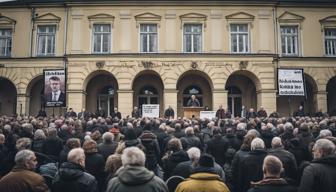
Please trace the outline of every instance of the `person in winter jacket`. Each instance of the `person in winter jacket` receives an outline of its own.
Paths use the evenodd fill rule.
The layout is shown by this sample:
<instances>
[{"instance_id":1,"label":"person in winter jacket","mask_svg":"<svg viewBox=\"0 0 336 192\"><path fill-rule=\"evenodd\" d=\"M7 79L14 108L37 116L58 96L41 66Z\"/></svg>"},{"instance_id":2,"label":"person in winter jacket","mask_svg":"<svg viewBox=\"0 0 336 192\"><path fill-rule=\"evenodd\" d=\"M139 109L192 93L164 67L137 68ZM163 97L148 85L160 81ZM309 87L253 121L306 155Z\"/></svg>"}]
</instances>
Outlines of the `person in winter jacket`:
<instances>
[{"instance_id":1,"label":"person in winter jacket","mask_svg":"<svg viewBox=\"0 0 336 192\"><path fill-rule=\"evenodd\" d=\"M336 164L335 145L330 141L326 139L320 139L315 142L313 149L314 160L304 169L303 174L299 188L298 192L336 192L336 184L335 180L336 176Z\"/></svg>"},{"instance_id":2,"label":"person in winter jacket","mask_svg":"<svg viewBox=\"0 0 336 192\"><path fill-rule=\"evenodd\" d=\"M252 188L249 189L248 192L296 192L296 188L293 186L288 185L285 179L279 177L283 168L283 165L279 158L276 157L271 155L269 155L265 157L263 164L263 179L257 182L252 182Z\"/></svg>"},{"instance_id":3,"label":"person in winter jacket","mask_svg":"<svg viewBox=\"0 0 336 192\"><path fill-rule=\"evenodd\" d=\"M86 172L85 171L85 157L84 150L80 148L75 148L70 151L68 155L68 161L63 163L60 167L59 171L56 175L52 185L52 192L98 192L98 187L97 182L94 176Z\"/></svg>"},{"instance_id":4,"label":"person in winter jacket","mask_svg":"<svg viewBox=\"0 0 336 192\"><path fill-rule=\"evenodd\" d=\"M118 172L117 176L113 178L109 181L108 186L106 192L124 192L128 191L145 192L168 192L168 188L164 182L152 172L145 168L145 154L139 148L135 147L130 147L125 149L121 157L123 166Z\"/></svg>"},{"instance_id":5,"label":"person in winter jacket","mask_svg":"<svg viewBox=\"0 0 336 192\"><path fill-rule=\"evenodd\" d=\"M179 184L176 189L175 192L193 192L197 191L208 192L229 192L229 190L225 183L220 179L219 175L216 174L214 167L214 160L211 155L205 154L203 154L200 158L198 162L198 167L197 167L193 170L193 174L187 179Z\"/></svg>"}]
</instances>

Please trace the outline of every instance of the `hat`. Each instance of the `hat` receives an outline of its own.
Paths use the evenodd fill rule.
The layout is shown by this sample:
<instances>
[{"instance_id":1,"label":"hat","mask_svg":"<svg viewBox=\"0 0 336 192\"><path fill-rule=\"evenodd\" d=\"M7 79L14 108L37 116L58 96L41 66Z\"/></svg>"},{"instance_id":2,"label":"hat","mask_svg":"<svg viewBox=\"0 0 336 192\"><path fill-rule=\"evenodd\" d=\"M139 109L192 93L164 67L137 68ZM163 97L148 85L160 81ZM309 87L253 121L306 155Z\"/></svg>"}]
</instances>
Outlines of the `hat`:
<instances>
[{"instance_id":1,"label":"hat","mask_svg":"<svg viewBox=\"0 0 336 192\"><path fill-rule=\"evenodd\" d=\"M205 167L214 167L214 160L212 156L208 154L204 154L200 156L198 164L200 165L198 166Z\"/></svg>"}]
</instances>

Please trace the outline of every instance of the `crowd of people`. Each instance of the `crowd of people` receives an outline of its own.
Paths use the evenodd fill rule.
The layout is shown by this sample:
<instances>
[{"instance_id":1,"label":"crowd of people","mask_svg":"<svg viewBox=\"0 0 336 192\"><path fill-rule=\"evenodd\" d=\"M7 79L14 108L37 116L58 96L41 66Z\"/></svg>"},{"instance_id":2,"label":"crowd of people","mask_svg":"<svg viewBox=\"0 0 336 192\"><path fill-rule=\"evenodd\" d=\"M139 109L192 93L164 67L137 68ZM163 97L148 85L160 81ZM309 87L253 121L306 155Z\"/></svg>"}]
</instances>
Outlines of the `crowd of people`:
<instances>
[{"instance_id":1,"label":"crowd of people","mask_svg":"<svg viewBox=\"0 0 336 192\"><path fill-rule=\"evenodd\" d=\"M120 113L113 116L101 117L92 117L83 111L78 115L71 111L63 117L0 116L0 192L42 191L68 192L121 192L126 191L149 192L166 192L170 191L183 192L207 191L216 192L261 192L266 191L283 192L332 192L336 191L336 160L335 148L336 140L336 117L321 116L315 117L306 116L286 117L267 116L265 111L255 112L251 110L243 117L230 118L221 109L215 119L183 118L173 118L173 113L171 109L167 118L141 118L136 113L131 117L122 118Z\"/></svg>"}]
</instances>

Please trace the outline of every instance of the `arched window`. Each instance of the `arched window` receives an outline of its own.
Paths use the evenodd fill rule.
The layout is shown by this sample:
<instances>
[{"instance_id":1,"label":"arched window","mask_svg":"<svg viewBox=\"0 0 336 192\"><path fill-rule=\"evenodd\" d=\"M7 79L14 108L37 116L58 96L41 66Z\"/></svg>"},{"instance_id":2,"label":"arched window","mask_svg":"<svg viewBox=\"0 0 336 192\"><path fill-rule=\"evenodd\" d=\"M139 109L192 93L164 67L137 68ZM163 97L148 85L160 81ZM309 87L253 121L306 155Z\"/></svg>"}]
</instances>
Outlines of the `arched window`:
<instances>
[{"instance_id":1,"label":"arched window","mask_svg":"<svg viewBox=\"0 0 336 192\"><path fill-rule=\"evenodd\" d=\"M191 85L184 89L183 94L183 106L187 106L188 101L191 97L191 95L195 95L198 100L199 100L200 104L200 106L203 106L203 93L200 87L199 87L195 85Z\"/></svg>"}]
</instances>

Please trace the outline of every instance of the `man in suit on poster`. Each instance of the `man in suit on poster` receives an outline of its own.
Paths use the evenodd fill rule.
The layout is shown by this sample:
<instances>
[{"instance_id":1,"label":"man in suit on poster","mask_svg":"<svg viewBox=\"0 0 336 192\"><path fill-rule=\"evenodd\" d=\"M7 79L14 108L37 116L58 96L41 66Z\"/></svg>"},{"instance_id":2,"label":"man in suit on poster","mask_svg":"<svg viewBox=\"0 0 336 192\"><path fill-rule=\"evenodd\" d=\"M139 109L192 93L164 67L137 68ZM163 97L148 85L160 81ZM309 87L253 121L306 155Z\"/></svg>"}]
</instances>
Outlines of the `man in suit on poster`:
<instances>
[{"instance_id":1,"label":"man in suit on poster","mask_svg":"<svg viewBox=\"0 0 336 192\"><path fill-rule=\"evenodd\" d=\"M61 91L60 86L61 86L61 82L60 78L56 76L53 76L49 78L49 80L51 91L50 93L47 93L46 97L46 101L49 102L53 102L62 103L62 105L65 101L65 93Z\"/></svg>"}]
</instances>

